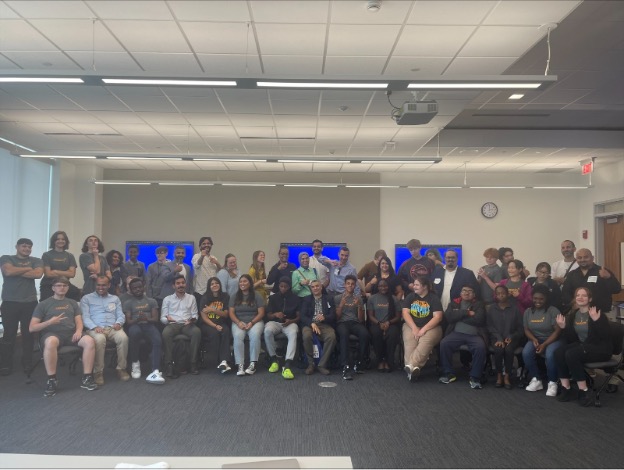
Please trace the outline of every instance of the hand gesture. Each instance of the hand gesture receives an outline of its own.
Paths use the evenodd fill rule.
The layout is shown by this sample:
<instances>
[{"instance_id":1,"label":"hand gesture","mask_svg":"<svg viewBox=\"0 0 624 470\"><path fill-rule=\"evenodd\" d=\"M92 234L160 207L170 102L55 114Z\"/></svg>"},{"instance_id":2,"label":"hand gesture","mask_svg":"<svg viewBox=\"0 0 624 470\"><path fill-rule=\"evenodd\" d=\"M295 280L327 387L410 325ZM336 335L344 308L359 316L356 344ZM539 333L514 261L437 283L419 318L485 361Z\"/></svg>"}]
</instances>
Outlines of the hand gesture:
<instances>
[{"instance_id":1,"label":"hand gesture","mask_svg":"<svg viewBox=\"0 0 624 470\"><path fill-rule=\"evenodd\" d=\"M58 324L62 321L66 319L65 314L63 313L59 314L61 315L54 316L50 319L48 321L50 325L53 325Z\"/></svg>"},{"instance_id":2,"label":"hand gesture","mask_svg":"<svg viewBox=\"0 0 624 470\"><path fill-rule=\"evenodd\" d=\"M311 326L312 331L316 334L319 335L321 334L320 329L316 323L312 323Z\"/></svg>"},{"instance_id":3,"label":"hand gesture","mask_svg":"<svg viewBox=\"0 0 624 470\"><path fill-rule=\"evenodd\" d=\"M512 341L511 338L505 338L504 343L506 344L504 345L509 345L511 342Z\"/></svg>"},{"instance_id":4,"label":"hand gesture","mask_svg":"<svg viewBox=\"0 0 624 470\"><path fill-rule=\"evenodd\" d=\"M602 268L599 271L599 276L604 279L609 279L611 276L610 272L606 269L604 267L600 267Z\"/></svg>"},{"instance_id":5,"label":"hand gesture","mask_svg":"<svg viewBox=\"0 0 624 470\"><path fill-rule=\"evenodd\" d=\"M566 323L564 315L560 314L558 314L556 318L556 322L558 326L562 329L564 329L566 325Z\"/></svg>"},{"instance_id":6,"label":"hand gesture","mask_svg":"<svg viewBox=\"0 0 624 470\"><path fill-rule=\"evenodd\" d=\"M181 264L177 264L174 270L176 272L181 272L182 270L182 266Z\"/></svg>"},{"instance_id":7,"label":"hand gesture","mask_svg":"<svg viewBox=\"0 0 624 470\"><path fill-rule=\"evenodd\" d=\"M214 326L217 331L221 332L223 329L224 328L220 325L218 324L214 324L216 325Z\"/></svg>"},{"instance_id":8,"label":"hand gesture","mask_svg":"<svg viewBox=\"0 0 624 470\"><path fill-rule=\"evenodd\" d=\"M82 331L76 331L72 337L72 342L76 343L81 340L82 335Z\"/></svg>"},{"instance_id":9,"label":"hand gesture","mask_svg":"<svg viewBox=\"0 0 624 470\"><path fill-rule=\"evenodd\" d=\"M539 344L536 348L536 353L538 354L542 354L545 348L544 348L543 344Z\"/></svg>"},{"instance_id":10,"label":"hand gesture","mask_svg":"<svg viewBox=\"0 0 624 470\"><path fill-rule=\"evenodd\" d=\"M121 330L122 326L120 325L122 324L116 323L113 325L113 329L117 331Z\"/></svg>"},{"instance_id":11,"label":"hand gesture","mask_svg":"<svg viewBox=\"0 0 624 470\"><path fill-rule=\"evenodd\" d=\"M503 348L505 346L503 341L498 341L496 342L495 342L494 346L497 347Z\"/></svg>"},{"instance_id":12,"label":"hand gesture","mask_svg":"<svg viewBox=\"0 0 624 470\"><path fill-rule=\"evenodd\" d=\"M590 318L594 321L596 321L599 319L600 315L600 310L597 310L595 306L589 308L589 314Z\"/></svg>"},{"instance_id":13,"label":"hand gesture","mask_svg":"<svg viewBox=\"0 0 624 470\"><path fill-rule=\"evenodd\" d=\"M468 310L467 314L469 317L473 317L475 316L475 312L471 310Z\"/></svg>"}]
</instances>

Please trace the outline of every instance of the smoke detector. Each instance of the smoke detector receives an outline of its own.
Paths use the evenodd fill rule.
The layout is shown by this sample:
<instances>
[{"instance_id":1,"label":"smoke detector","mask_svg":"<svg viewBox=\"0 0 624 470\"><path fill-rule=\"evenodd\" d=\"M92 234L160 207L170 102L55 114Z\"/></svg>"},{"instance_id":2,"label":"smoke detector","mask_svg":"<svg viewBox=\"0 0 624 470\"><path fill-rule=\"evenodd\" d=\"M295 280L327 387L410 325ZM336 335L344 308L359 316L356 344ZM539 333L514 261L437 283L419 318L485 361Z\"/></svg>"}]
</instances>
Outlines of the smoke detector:
<instances>
[{"instance_id":1,"label":"smoke detector","mask_svg":"<svg viewBox=\"0 0 624 470\"><path fill-rule=\"evenodd\" d=\"M379 11L381 8L381 0L369 0L367 3L367 11L372 12L374 13Z\"/></svg>"}]
</instances>

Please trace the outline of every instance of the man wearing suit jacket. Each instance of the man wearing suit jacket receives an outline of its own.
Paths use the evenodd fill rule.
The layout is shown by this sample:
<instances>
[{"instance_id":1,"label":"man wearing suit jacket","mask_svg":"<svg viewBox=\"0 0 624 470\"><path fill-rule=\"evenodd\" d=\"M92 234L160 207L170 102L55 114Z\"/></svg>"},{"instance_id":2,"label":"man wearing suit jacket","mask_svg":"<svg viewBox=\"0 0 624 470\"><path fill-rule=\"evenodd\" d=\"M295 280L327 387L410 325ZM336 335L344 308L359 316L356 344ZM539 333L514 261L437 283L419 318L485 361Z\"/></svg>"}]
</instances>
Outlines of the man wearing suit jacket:
<instances>
[{"instance_id":1,"label":"man wearing suit jacket","mask_svg":"<svg viewBox=\"0 0 624 470\"><path fill-rule=\"evenodd\" d=\"M173 280L179 275L183 276L186 282L186 293L193 294L193 274L191 268L191 266L183 262L186 254L186 249L182 246L176 246L174 250L174 260L167 263L170 269L170 273L166 277L166 281L163 287L164 298L165 297L174 293Z\"/></svg>"},{"instance_id":2,"label":"man wearing suit jacket","mask_svg":"<svg viewBox=\"0 0 624 470\"><path fill-rule=\"evenodd\" d=\"M435 292L440 298L443 307L445 311L452 300L460 297L462 286L469 286L473 288L474 292L479 292L479 285L473 272L465 268L457 266L458 260L457 253L450 249L446 251L445 258L446 263L444 267L438 266L434 269L433 278L433 283Z\"/></svg>"}]
</instances>

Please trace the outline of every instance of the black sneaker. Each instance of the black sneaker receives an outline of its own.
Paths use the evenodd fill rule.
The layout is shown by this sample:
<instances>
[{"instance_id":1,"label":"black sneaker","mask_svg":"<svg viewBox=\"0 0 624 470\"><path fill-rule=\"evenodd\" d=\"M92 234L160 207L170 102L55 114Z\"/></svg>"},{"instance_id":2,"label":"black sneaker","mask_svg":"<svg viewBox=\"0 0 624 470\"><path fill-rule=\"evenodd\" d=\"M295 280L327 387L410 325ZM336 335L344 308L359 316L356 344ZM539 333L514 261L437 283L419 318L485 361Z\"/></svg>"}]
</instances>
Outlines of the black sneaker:
<instances>
[{"instance_id":1,"label":"black sneaker","mask_svg":"<svg viewBox=\"0 0 624 470\"><path fill-rule=\"evenodd\" d=\"M173 377L174 373L174 370L173 363L168 363L166 366L165 372L165 376L169 378Z\"/></svg>"},{"instance_id":2,"label":"black sneaker","mask_svg":"<svg viewBox=\"0 0 624 470\"><path fill-rule=\"evenodd\" d=\"M588 407L594 405L595 401L595 395L593 389L589 389L585 391L579 389L578 398L578 404L583 407Z\"/></svg>"},{"instance_id":3,"label":"black sneaker","mask_svg":"<svg viewBox=\"0 0 624 470\"><path fill-rule=\"evenodd\" d=\"M46 388L44 392L44 397L52 397L56 395L58 382L57 383L57 379L51 378L47 380L47 383Z\"/></svg>"},{"instance_id":4,"label":"black sneaker","mask_svg":"<svg viewBox=\"0 0 624 470\"><path fill-rule=\"evenodd\" d=\"M442 375L439 379L439 382L445 384L449 384L456 381L457 377L453 374L444 374L446 375Z\"/></svg>"},{"instance_id":5,"label":"black sneaker","mask_svg":"<svg viewBox=\"0 0 624 470\"><path fill-rule=\"evenodd\" d=\"M89 375L84 377L83 378L81 382L81 388L85 389L89 391L97 390L97 386L93 378L93 376Z\"/></svg>"},{"instance_id":6,"label":"black sneaker","mask_svg":"<svg viewBox=\"0 0 624 470\"><path fill-rule=\"evenodd\" d=\"M342 374L342 378L345 380L353 380L353 376L351 370L352 369L348 366L344 366Z\"/></svg>"},{"instance_id":7,"label":"black sneaker","mask_svg":"<svg viewBox=\"0 0 624 470\"><path fill-rule=\"evenodd\" d=\"M361 362L357 362L354 367L353 369L356 374L364 374L364 367L362 363Z\"/></svg>"},{"instance_id":8,"label":"black sneaker","mask_svg":"<svg viewBox=\"0 0 624 470\"><path fill-rule=\"evenodd\" d=\"M557 395L557 400L560 402L567 402L571 400L571 390L570 388L566 388L562 386L561 388L561 392L558 397Z\"/></svg>"}]
</instances>

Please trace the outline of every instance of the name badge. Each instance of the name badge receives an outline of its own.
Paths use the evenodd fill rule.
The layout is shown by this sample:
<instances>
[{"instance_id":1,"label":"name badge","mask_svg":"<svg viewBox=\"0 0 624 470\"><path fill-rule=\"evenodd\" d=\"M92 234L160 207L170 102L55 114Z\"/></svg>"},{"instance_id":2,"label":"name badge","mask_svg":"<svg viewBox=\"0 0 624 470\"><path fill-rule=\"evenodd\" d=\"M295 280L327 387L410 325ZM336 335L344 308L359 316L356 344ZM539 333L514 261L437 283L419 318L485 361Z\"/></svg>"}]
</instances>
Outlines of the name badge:
<instances>
[{"instance_id":1,"label":"name badge","mask_svg":"<svg viewBox=\"0 0 624 470\"><path fill-rule=\"evenodd\" d=\"M434 284L436 284L436 285L440 283L441 282L441 278L437 278L434 280Z\"/></svg>"},{"instance_id":2,"label":"name badge","mask_svg":"<svg viewBox=\"0 0 624 470\"><path fill-rule=\"evenodd\" d=\"M593 275L595 276L589 276L587 280L587 282L596 283L597 281L597 276Z\"/></svg>"},{"instance_id":3,"label":"name badge","mask_svg":"<svg viewBox=\"0 0 624 470\"><path fill-rule=\"evenodd\" d=\"M338 276L340 272L340 269L339 268L335 268L334 273L334 275Z\"/></svg>"},{"instance_id":4,"label":"name badge","mask_svg":"<svg viewBox=\"0 0 624 470\"><path fill-rule=\"evenodd\" d=\"M116 307L115 303L113 302L109 303L108 303L107 307L107 311L111 312L115 311Z\"/></svg>"}]
</instances>

